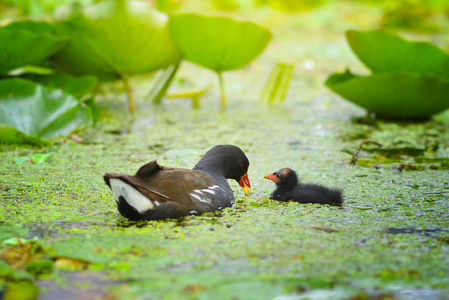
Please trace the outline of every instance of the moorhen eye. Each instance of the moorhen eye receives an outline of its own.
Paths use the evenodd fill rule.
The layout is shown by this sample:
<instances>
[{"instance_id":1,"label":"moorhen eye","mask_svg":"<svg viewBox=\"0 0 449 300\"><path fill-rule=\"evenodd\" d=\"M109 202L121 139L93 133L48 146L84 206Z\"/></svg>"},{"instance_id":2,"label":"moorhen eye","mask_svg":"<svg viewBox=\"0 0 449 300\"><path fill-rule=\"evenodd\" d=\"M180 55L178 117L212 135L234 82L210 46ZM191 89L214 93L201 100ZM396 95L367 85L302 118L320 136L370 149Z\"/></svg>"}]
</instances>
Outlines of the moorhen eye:
<instances>
[{"instance_id":1,"label":"moorhen eye","mask_svg":"<svg viewBox=\"0 0 449 300\"><path fill-rule=\"evenodd\" d=\"M192 170L173 168L161 166L154 160L144 165L133 175L110 173L105 174L103 178L112 191L121 215L132 220L154 220L200 214L232 206L235 197L226 179L234 179L238 181L245 193L250 193L250 185L247 175L249 160L239 147L231 145L218 145L208 150ZM237 163L243 161L243 164Z\"/></svg>"},{"instance_id":2,"label":"moorhen eye","mask_svg":"<svg viewBox=\"0 0 449 300\"><path fill-rule=\"evenodd\" d=\"M287 202L288 201L292 201L300 203L310 203L327 204L337 206L341 206L343 202L342 190L337 188L329 188L315 184L304 184L299 182L296 172L289 168L285 168L271 174L272 176L267 175L264 177L276 183L276 188L270 196L270 199ZM273 175L282 179L283 180L274 180Z\"/></svg>"}]
</instances>

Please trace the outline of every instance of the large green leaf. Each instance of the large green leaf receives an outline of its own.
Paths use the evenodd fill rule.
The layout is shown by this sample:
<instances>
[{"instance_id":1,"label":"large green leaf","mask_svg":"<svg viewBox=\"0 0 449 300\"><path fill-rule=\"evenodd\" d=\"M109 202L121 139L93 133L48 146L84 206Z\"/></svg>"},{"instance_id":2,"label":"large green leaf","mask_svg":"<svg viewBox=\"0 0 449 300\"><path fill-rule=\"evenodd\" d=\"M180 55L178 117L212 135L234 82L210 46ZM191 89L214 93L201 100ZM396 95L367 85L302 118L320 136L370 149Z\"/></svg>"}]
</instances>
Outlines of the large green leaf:
<instances>
[{"instance_id":1,"label":"large green leaf","mask_svg":"<svg viewBox=\"0 0 449 300\"><path fill-rule=\"evenodd\" d=\"M41 84L47 87L55 89L62 89L66 93L72 95L76 98L80 99L92 90L97 83L97 78L93 76L89 75L82 76L78 77L73 77L67 74L63 73L56 73L52 74L45 75L35 74L26 74L21 77L28 79Z\"/></svg>"},{"instance_id":2,"label":"large green leaf","mask_svg":"<svg viewBox=\"0 0 449 300\"><path fill-rule=\"evenodd\" d=\"M55 26L51 23L41 21L25 20L21 20L23 21L18 21L9 23L2 27L2 28L10 30L17 30L28 31L37 34L48 34L53 35L55 32Z\"/></svg>"},{"instance_id":3,"label":"large green leaf","mask_svg":"<svg viewBox=\"0 0 449 300\"><path fill-rule=\"evenodd\" d=\"M449 79L449 55L444 51L431 43L408 41L392 33L382 30L377 30L357 31L351 30L346 32L346 36L349 44L352 49L362 62L375 73L386 72L407 72L424 75L437 75Z\"/></svg>"},{"instance_id":4,"label":"large green leaf","mask_svg":"<svg viewBox=\"0 0 449 300\"><path fill-rule=\"evenodd\" d=\"M35 136L28 135L14 128L1 123L0 124L0 143L17 144L30 144L40 146L45 146L50 144L49 142L39 137Z\"/></svg>"},{"instance_id":5,"label":"large green leaf","mask_svg":"<svg viewBox=\"0 0 449 300\"><path fill-rule=\"evenodd\" d=\"M53 34L54 28L51 24L43 22L22 21L20 22L14 22L0 28L0 73L4 73L11 70L31 64L37 64L56 52L62 47L65 41Z\"/></svg>"},{"instance_id":6,"label":"large green leaf","mask_svg":"<svg viewBox=\"0 0 449 300\"><path fill-rule=\"evenodd\" d=\"M261 53L271 38L271 33L263 27L250 22L242 22L226 17L206 16L197 14L188 13L184 14L174 14L170 16L170 30L175 41L181 50L185 59L218 72L230 70L239 68L249 63Z\"/></svg>"},{"instance_id":7,"label":"large green leaf","mask_svg":"<svg viewBox=\"0 0 449 300\"><path fill-rule=\"evenodd\" d=\"M6 125L14 128L28 135L37 136L45 138L56 136L66 136L79 127L92 126L94 122L94 115L91 103L85 102L81 102L71 95L65 93L60 89L50 89L30 81L22 79L6 79L0 81L0 122Z\"/></svg>"},{"instance_id":8,"label":"large green leaf","mask_svg":"<svg viewBox=\"0 0 449 300\"><path fill-rule=\"evenodd\" d=\"M60 23L57 30L63 35L70 37L68 44L55 57L57 64L64 70L75 75L93 74L101 80L113 80L140 73L145 73L160 69L177 62L180 58L180 52L171 38L168 28L168 17L164 14L152 9L149 3L138 1L111 0L87 7L82 13Z\"/></svg>"},{"instance_id":9,"label":"large green leaf","mask_svg":"<svg viewBox=\"0 0 449 300\"><path fill-rule=\"evenodd\" d=\"M434 76L416 75L402 72L394 73L379 73L368 76L356 76L348 72L341 74L334 74L329 77L326 82L326 86L350 101L364 108L382 118L396 119L400 118L413 119L425 119L436 113L443 111L449 107L449 80Z\"/></svg>"}]
</instances>

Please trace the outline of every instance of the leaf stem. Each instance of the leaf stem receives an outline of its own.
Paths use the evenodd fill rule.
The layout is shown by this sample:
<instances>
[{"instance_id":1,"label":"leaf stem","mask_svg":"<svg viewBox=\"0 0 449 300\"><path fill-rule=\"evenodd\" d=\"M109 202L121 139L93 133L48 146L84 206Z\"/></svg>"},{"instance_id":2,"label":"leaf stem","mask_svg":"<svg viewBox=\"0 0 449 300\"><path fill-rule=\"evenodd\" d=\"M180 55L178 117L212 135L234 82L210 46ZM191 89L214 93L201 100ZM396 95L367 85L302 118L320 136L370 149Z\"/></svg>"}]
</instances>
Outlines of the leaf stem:
<instances>
[{"instance_id":1,"label":"leaf stem","mask_svg":"<svg viewBox=\"0 0 449 300\"><path fill-rule=\"evenodd\" d=\"M359 154L362 148L365 144L374 144L380 147L384 146L381 143L374 140L368 139L363 139L360 143L356 150L356 152L354 153L350 163L351 165L355 165L358 159Z\"/></svg>"},{"instance_id":2,"label":"leaf stem","mask_svg":"<svg viewBox=\"0 0 449 300\"><path fill-rule=\"evenodd\" d=\"M163 72L157 79L152 88L149 94L146 98L150 100L154 103L156 104L160 104L162 99L174 78L177 71L179 67L181 62L178 62L178 63L168 66Z\"/></svg>"},{"instance_id":3,"label":"leaf stem","mask_svg":"<svg viewBox=\"0 0 449 300\"><path fill-rule=\"evenodd\" d=\"M226 107L226 98L224 88L224 84L222 74L221 72L217 72L218 78L219 78L219 82L221 94L221 107L222 111L225 111Z\"/></svg>"},{"instance_id":4,"label":"leaf stem","mask_svg":"<svg viewBox=\"0 0 449 300\"><path fill-rule=\"evenodd\" d=\"M135 109L134 99L133 98L132 91L129 84L129 80L127 76L122 76L122 78L124 86L125 91L127 95L129 107L130 112L133 113L134 113Z\"/></svg>"},{"instance_id":5,"label":"leaf stem","mask_svg":"<svg viewBox=\"0 0 449 300\"><path fill-rule=\"evenodd\" d=\"M192 96L192 108L196 109L200 108L200 104L199 97L198 95L194 95L196 96Z\"/></svg>"}]
</instances>

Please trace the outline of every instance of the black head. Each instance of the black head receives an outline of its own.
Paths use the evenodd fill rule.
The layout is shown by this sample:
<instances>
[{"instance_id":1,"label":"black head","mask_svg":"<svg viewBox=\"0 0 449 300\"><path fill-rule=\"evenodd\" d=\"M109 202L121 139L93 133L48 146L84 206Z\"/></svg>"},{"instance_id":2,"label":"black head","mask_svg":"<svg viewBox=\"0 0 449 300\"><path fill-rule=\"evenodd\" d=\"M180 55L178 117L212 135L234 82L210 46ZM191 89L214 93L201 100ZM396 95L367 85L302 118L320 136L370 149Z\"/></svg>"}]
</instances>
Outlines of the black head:
<instances>
[{"instance_id":1,"label":"black head","mask_svg":"<svg viewBox=\"0 0 449 300\"><path fill-rule=\"evenodd\" d=\"M298 184L298 178L296 172L289 168L283 168L273 173L265 175L264 178L268 179L276 183L277 186L290 187L296 187Z\"/></svg>"},{"instance_id":2,"label":"black head","mask_svg":"<svg viewBox=\"0 0 449 300\"><path fill-rule=\"evenodd\" d=\"M243 151L239 147L232 145L217 145L207 151L193 169L203 171L207 173L220 175L228 179L233 179L238 182L246 194L250 193L250 185L247 174L250 163Z\"/></svg>"}]
</instances>

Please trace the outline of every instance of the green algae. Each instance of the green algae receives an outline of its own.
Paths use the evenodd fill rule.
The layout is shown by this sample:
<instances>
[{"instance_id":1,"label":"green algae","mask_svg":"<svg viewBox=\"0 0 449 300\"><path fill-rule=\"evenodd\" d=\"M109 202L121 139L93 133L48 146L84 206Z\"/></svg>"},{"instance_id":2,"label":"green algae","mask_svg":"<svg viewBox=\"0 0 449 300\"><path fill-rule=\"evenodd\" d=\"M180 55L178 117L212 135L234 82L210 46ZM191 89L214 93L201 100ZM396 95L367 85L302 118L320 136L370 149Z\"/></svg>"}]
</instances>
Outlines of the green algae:
<instances>
[{"instance_id":1,"label":"green algae","mask_svg":"<svg viewBox=\"0 0 449 300\"><path fill-rule=\"evenodd\" d=\"M343 62L352 64L354 58L346 57L340 31L320 39L314 32L321 30L319 26L304 29L298 36L304 40L310 34L309 43L288 56L295 66L290 89L283 104L269 107L260 105L259 98L270 69L283 51L279 45L296 45L300 42L291 36L297 21L288 18L278 30L285 41L273 41L276 52L269 48L250 68L235 72L227 77L229 96L227 114L221 113L216 109L220 96L212 91L206 95L201 109L193 110L185 102L165 103L157 107L145 106L146 85L138 85L135 92L140 110L134 118L122 113L126 106L125 99L116 99L116 94L106 94L98 100L102 113L96 127L82 133L83 142L62 141L38 150L42 153L55 152L46 164L15 164L17 158L33 154L37 150L24 146L0 145L0 225L20 224L19 236L37 239L52 260L65 257L90 262L85 271L55 270L39 279L41 297L49 296L56 286L65 287L75 274L85 274L92 281L101 278L99 295L116 295L121 299L271 299L281 296L339 299L385 295L401 299L401 291L429 290L443 296L449 283L447 232L443 231L431 235L419 234L427 229L449 229L449 192L447 167L398 172L388 165L410 164L427 166L447 161L449 157L448 112L424 123L352 122L364 112L334 96L317 84ZM219 212L174 220L130 222L119 215L111 193L100 177L107 172L133 173L143 164L154 159L166 166L192 168L206 150L221 143L237 144L246 152L251 162L249 173L253 194L246 198L237 183L230 182L236 196L236 204ZM345 202L342 208L305 204L276 202L267 198L275 186L262 176L283 167L290 167L298 171L303 181L344 188ZM349 166L351 155L363 137L384 143L383 149L366 147L359 159L381 167ZM178 72L184 77L195 76L197 81L208 83L208 77L193 65L183 64ZM315 70L308 71L300 67L306 58L317 62ZM417 232L390 234L387 228L411 228ZM0 291L11 283L0 278ZM89 291L90 287L81 282L76 288ZM320 13L329 19L329 12L325 10Z\"/></svg>"},{"instance_id":2,"label":"green algae","mask_svg":"<svg viewBox=\"0 0 449 300\"><path fill-rule=\"evenodd\" d=\"M206 299L212 295L225 299L234 297L268 299L281 295L310 293L321 290L341 298L365 293L373 288L389 294L395 287L442 289L448 282L448 269L441 263L447 256L447 245L435 238L416 235L394 236L385 233L384 229L396 227L431 228L435 227L448 228L447 185L444 175L448 170L426 170L419 173L396 173L388 169L369 169L349 166L349 155L341 150L357 143L341 140L326 121L339 128L355 126L343 120L318 120L308 125L307 115L297 124L304 105L294 106L290 113L282 109L251 108L251 114L239 110L250 105L242 104L232 112L232 124L228 115L212 116L211 109L188 113L181 105L151 113L159 121L139 134L116 135L103 132L101 126L89 132L91 143L66 145L42 150L55 152L50 163L43 165L16 165L14 159L27 149L18 150L3 148L1 181L2 221L24 224L30 231L29 237L38 236L54 257L66 256L91 262L90 270L106 272L108 278L125 282L109 284L108 291L128 298L191 298ZM251 162L250 177L254 194L245 198L236 183L232 183L237 199L237 204L216 214L173 220L129 223L118 215L112 196L100 175L109 171L132 173L143 163L156 157L162 165L192 168L206 148L222 142L236 143L246 151ZM262 176L285 165L298 170L303 180L345 188L346 202L342 209L293 203L281 203L267 199L274 186ZM322 227L339 231L330 233L310 227ZM440 148L448 146L443 139Z\"/></svg>"}]
</instances>

